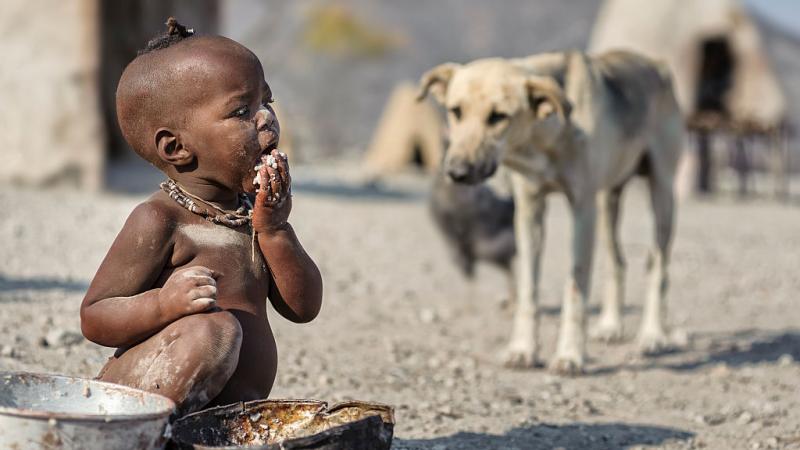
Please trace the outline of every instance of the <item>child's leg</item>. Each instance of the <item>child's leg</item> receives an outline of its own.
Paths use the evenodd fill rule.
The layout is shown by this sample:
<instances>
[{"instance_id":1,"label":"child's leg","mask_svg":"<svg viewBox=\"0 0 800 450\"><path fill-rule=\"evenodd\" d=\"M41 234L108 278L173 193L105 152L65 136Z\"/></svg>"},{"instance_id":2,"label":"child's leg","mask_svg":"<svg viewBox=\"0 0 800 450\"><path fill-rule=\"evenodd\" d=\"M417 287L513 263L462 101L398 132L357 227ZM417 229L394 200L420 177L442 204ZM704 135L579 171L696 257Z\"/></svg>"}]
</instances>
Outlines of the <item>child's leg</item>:
<instances>
[{"instance_id":1,"label":"child's leg","mask_svg":"<svg viewBox=\"0 0 800 450\"><path fill-rule=\"evenodd\" d=\"M200 409L220 393L237 366L242 336L241 326L236 318L227 310L186 316L172 323L156 334L109 361L98 376L100 380L121 384L164 395L176 402L180 415Z\"/></svg>"}]
</instances>

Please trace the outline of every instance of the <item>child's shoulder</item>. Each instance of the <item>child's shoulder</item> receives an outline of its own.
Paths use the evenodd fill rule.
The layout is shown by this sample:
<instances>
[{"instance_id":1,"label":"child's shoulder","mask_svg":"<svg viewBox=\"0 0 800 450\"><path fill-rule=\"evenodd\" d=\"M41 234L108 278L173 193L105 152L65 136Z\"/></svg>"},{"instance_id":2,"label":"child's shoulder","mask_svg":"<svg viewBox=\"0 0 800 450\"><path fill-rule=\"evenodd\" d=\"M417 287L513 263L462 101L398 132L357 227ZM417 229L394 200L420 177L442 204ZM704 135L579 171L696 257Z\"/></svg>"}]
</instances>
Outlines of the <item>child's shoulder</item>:
<instances>
[{"instance_id":1,"label":"child's shoulder","mask_svg":"<svg viewBox=\"0 0 800 450\"><path fill-rule=\"evenodd\" d=\"M179 224L184 210L165 194L161 190L152 195L147 199L135 207L128 217L123 230L141 235L145 234L156 239L161 238L164 240L169 240Z\"/></svg>"}]
</instances>

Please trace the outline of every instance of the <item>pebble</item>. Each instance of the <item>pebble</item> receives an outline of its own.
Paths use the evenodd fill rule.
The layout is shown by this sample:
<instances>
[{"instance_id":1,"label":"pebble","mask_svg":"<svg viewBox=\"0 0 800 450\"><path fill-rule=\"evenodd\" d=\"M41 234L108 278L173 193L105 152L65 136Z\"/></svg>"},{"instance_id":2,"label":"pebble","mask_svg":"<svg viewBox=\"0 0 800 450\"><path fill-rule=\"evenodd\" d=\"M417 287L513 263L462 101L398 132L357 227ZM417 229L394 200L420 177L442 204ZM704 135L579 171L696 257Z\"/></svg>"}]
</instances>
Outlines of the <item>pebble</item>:
<instances>
[{"instance_id":1,"label":"pebble","mask_svg":"<svg viewBox=\"0 0 800 450\"><path fill-rule=\"evenodd\" d=\"M432 309L428 308L423 308L419 313L419 319L422 323L429 324L437 321L438 317L437 313Z\"/></svg>"},{"instance_id":2,"label":"pebble","mask_svg":"<svg viewBox=\"0 0 800 450\"><path fill-rule=\"evenodd\" d=\"M54 329L47 333L39 342L41 346L54 348L63 347L69 347L81 343L84 339L82 334L72 331L61 329Z\"/></svg>"},{"instance_id":3,"label":"pebble","mask_svg":"<svg viewBox=\"0 0 800 450\"><path fill-rule=\"evenodd\" d=\"M714 426L722 424L726 421L726 417L722 414L709 414L701 416L701 422L707 425Z\"/></svg>"},{"instance_id":4,"label":"pebble","mask_svg":"<svg viewBox=\"0 0 800 450\"><path fill-rule=\"evenodd\" d=\"M321 386L328 386L333 384L333 380L330 376L326 375L320 375L318 381Z\"/></svg>"},{"instance_id":5,"label":"pebble","mask_svg":"<svg viewBox=\"0 0 800 450\"><path fill-rule=\"evenodd\" d=\"M452 418L456 418L460 416L458 415L450 405L445 405L441 407L440 407L438 411L440 415Z\"/></svg>"},{"instance_id":6,"label":"pebble","mask_svg":"<svg viewBox=\"0 0 800 450\"><path fill-rule=\"evenodd\" d=\"M709 372L710 376L721 378L729 376L731 374L731 370L728 365L724 363L720 363L712 368Z\"/></svg>"},{"instance_id":7,"label":"pebble","mask_svg":"<svg viewBox=\"0 0 800 450\"><path fill-rule=\"evenodd\" d=\"M747 411L743 411L737 418L737 423L741 425L745 425L751 423L753 419L753 415Z\"/></svg>"},{"instance_id":8,"label":"pebble","mask_svg":"<svg viewBox=\"0 0 800 450\"><path fill-rule=\"evenodd\" d=\"M785 353L787 354L782 354L778 359L778 366L783 367L788 367L792 366L795 362L794 358L791 354Z\"/></svg>"},{"instance_id":9,"label":"pebble","mask_svg":"<svg viewBox=\"0 0 800 450\"><path fill-rule=\"evenodd\" d=\"M10 358L14 358L17 354L15 348L9 345L3 345L0 349L0 356Z\"/></svg>"}]
</instances>

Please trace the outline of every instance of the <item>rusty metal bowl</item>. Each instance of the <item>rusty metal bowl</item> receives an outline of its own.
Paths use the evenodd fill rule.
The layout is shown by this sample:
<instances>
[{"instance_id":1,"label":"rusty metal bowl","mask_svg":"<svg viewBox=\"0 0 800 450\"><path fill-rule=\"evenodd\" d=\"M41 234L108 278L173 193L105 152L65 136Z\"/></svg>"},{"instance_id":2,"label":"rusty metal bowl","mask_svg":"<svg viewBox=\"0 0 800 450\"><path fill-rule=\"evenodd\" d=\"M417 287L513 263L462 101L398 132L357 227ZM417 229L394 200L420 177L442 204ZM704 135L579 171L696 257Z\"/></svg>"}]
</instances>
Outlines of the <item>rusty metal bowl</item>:
<instances>
[{"instance_id":1,"label":"rusty metal bowl","mask_svg":"<svg viewBox=\"0 0 800 450\"><path fill-rule=\"evenodd\" d=\"M344 449L351 450L388 450L391 445L394 423L393 409L385 405L355 401L336 404L329 408L325 402L313 400L258 400L207 409L185 416L173 423L171 437L178 449L236 449L245 448L253 450L303 449L332 450Z\"/></svg>"},{"instance_id":2,"label":"rusty metal bowl","mask_svg":"<svg viewBox=\"0 0 800 450\"><path fill-rule=\"evenodd\" d=\"M67 376L21 372L0 372L0 449L70 449L81 450L104 449L161 449L166 443L164 431L175 404L168 398L136 389L109 383Z\"/></svg>"}]
</instances>

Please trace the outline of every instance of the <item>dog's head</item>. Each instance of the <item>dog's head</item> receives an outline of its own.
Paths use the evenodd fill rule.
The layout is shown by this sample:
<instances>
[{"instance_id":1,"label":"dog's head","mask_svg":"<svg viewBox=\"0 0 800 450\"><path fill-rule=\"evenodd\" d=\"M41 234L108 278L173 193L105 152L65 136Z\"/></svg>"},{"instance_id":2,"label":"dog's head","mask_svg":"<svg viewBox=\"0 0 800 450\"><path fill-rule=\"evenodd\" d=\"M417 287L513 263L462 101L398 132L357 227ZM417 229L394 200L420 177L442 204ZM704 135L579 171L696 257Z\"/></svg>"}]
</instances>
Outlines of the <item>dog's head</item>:
<instances>
[{"instance_id":1,"label":"dog's head","mask_svg":"<svg viewBox=\"0 0 800 450\"><path fill-rule=\"evenodd\" d=\"M544 149L549 148L569 120L571 107L562 90L554 78L531 75L509 61L500 59L485 59L466 64L445 63L430 70L421 77L418 99L430 94L447 108L449 146L444 162L444 170L455 182L476 183L484 180L493 174L508 152L524 145L532 145Z\"/></svg>"}]
</instances>

